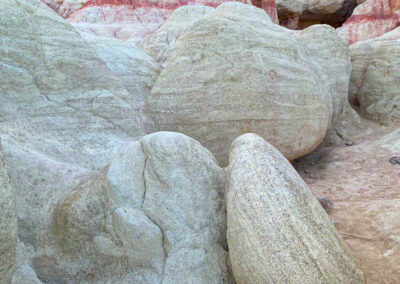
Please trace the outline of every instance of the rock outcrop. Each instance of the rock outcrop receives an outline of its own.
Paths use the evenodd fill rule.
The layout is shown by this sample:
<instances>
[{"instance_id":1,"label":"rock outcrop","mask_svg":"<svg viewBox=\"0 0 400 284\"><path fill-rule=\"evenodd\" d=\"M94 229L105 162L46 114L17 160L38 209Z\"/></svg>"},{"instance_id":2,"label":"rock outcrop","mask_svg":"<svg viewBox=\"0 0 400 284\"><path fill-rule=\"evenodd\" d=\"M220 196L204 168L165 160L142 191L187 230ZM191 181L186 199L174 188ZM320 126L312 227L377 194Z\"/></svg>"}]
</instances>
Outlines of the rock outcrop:
<instances>
[{"instance_id":1,"label":"rock outcrop","mask_svg":"<svg viewBox=\"0 0 400 284\"><path fill-rule=\"evenodd\" d=\"M392 30L400 25L400 1L396 0L368 0L356 7L351 16L338 30L339 35L344 38L348 39L350 44L360 41L373 38L378 37Z\"/></svg>"},{"instance_id":2,"label":"rock outcrop","mask_svg":"<svg viewBox=\"0 0 400 284\"><path fill-rule=\"evenodd\" d=\"M147 128L148 132L159 130L167 130L181 132L198 140L215 154L219 161L226 164L229 144L239 135L248 132L253 132L259 134L280 150L289 159L295 159L313 150L323 139L328 128L332 127L347 102L347 89L351 68L347 45L337 36L333 28L326 26L316 26L301 32L295 33L272 23L264 11L252 6L236 2L223 4L194 23L167 51L164 68L155 83L147 102L145 113L154 120L154 128Z\"/></svg>"},{"instance_id":3,"label":"rock outcrop","mask_svg":"<svg viewBox=\"0 0 400 284\"><path fill-rule=\"evenodd\" d=\"M252 134L244 134L233 142L230 154L230 163L227 169L227 237L233 273L237 283L364 283L363 275L345 244L340 238L324 210L312 194L308 187L286 159L278 151L259 136Z\"/></svg>"},{"instance_id":4,"label":"rock outcrop","mask_svg":"<svg viewBox=\"0 0 400 284\"><path fill-rule=\"evenodd\" d=\"M41 254L40 245L46 243L45 229L51 221L49 211L51 200L57 200L64 192L65 188L73 186L92 171L104 167L121 146L144 135L144 131L141 127L140 105L145 99L158 72L158 67L154 60L138 49L117 41L101 42L91 45L81 37L77 31L47 6L36 0L0 1L0 109L0 134L3 142L4 154L16 192L19 232L20 240L33 248L34 254L26 257L27 260ZM39 271L42 262L35 261L35 271Z\"/></svg>"},{"instance_id":5,"label":"rock outcrop","mask_svg":"<svg viewBox=\"0 0 400 284\"><path fill-rule=\"evenodd\" d=\"M362 115L385 125L392 125L400 123L400 73L398 72L400 69L400 27L380 37L355 43L350 48L353 67L351 78L349 97L354 104L359 105L360 109Z\"/></svg>"},{"instance_id":6,"label":"rock outcrop","mask_svg":"<svg viewBox=\"0 0 400 284\"><path fill-rule=\"evenodd\" d=\"M10 178L6 164L4 159L0 139L0 283L5 284L11 283L11 280L15 269L16 261L17 231L17 220L14 188Z\"/></svg>"},{"instance_id":7,"label":"rock outcrop","mask_svg":"<svg viewBox=\"0 0 400 284\"><path fill-rule=\"evenodd\" d=\"M74 279L78 281L104 281L134 283L210 283L232 283L228 269L225 233L226 229L226 219L224 201L224 171L217 166L214 156L196 141L179 133L159 132L144 137L125 148L113 159L110 165L96 175L82 181L80 185L61 198L54 211L54 231L58 240L55 246L61 248L61 253L56 250L45 258L57 260L60 279Z\"/></svg>"},{"instance_id":8,"label":"rock outcrop","mask_svg":"<svg viewBox=\"0 0 400 284\"><path fill-rule=\"evenodd\" d=\"M162 25L175 9L181 6L188 5L204 5L214 7L228 1L224 0L203 1L205 0L165 1L141 1L119 0L89 0L81 9L71 14L67 19L71 23L82 32L90 33L101 36L106 36L118 38L124 40L131 40L135 42L139 42L147 36L157 30ZM253 3L267 12L275 23L279 22L277 16L274 0L264 0ZM251 5L251 0L240 0Z\"/></svg>"}]
</instances>

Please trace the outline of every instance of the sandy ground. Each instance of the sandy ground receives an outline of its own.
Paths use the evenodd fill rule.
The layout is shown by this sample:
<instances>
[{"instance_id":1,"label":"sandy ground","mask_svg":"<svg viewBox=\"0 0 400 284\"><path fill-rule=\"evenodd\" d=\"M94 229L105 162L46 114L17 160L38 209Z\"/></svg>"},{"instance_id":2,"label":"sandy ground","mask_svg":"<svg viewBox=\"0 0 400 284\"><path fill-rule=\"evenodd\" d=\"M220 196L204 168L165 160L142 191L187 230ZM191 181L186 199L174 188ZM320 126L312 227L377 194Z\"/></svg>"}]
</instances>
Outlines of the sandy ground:
<instances>
[{"instance_id":1,"label":"sandy ground","mask_svg":"<svg viewBox=\"0 0 400 284\"><path fill-rule=\"evenodd\" d=\"M400 166L393 157L400 156L400 128L387 128L367 122L368 128L353 141L337 146L321 146L310 154L296 161L294 165L316 196L329 199L333 204L333 208L329 214L338 231L346 242L362 268L368 283L400 283Z\"/></svg>"}]
</instances>

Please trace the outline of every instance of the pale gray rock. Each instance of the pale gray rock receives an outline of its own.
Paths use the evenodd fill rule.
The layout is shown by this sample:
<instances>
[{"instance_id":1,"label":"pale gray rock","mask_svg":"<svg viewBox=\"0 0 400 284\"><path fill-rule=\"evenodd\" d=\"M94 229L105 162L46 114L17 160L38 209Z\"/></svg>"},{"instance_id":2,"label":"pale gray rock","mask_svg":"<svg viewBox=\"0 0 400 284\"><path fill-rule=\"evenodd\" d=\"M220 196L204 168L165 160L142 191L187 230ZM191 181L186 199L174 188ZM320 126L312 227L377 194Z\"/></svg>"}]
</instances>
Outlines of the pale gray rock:
<instances>
[{"instance_id":1,"label":"pale gray rock","mask_svg":"<svg viewBox=\"0 0 400 284\"><path fill-rule=\"evenodd\" d=\"M145 38L139 46L148 54L154 58L159 62L163 62L165 58L164 53L168 50L169 46L173 44L181 34L195 22L210 12L214 10L212 7L200 5L186 5L178 8L170 15L165 23L157 30Z\"/></svg>"},{"instance_id":2,"label":"pale gray rock","mask_svg":"<svg viewBox=\"0 0 400 284\"><path fill-rule=\"evenodd\" d=\"M69 24L48 7L37 0L0 1L0 99L0 134L3 140L4 154L16 192L20 241L35 247L30 253L24 256L24 260L36 271L39 279L51 279L46 274L53 273L52 269L47 269L45 264L52 261L41 261L52 241L53 232L49 231L54 203L64 196L66 189L77 187L80 181L91 176L91 172L104 167L121 146L144 135L141 108L159 71L157 63L142 51L132 45L115 40L105 40L101 38L89 38L90 44ZM86 231L81 234L91 240L97 236L92 230L99 229L91 224L81 224L79 219L69 221L74 226L87 226ZM89 196L88 202L97 208L97 197ZM65 247L71 247L69 241L65 240ZM125 199L122 192L116 199ZM31 259L36 259L35 265L31 265ZM86 208L74 208L79 211Z\"/></svg>"},{"instance_id":3,"label":"pale gray rock","mask_svg":"<svg viewBox=\"0 0 400 284\"><path fill-rule=\"evenodd\" d=\"M228 153L228 145L239 135L248 132L253 132L259 134L280 150L288 159L293 160L311 151L318 146L325 136L327 129L331 128L346 103L347 89L351 69L347 45L337 36L332 28L325 26L320 26L296 33L274 24L263 10L241 3L236 2L223 4L197 21L170 47L164 68L154 85L144 111L155 122L147 127L148 132L159 130L179 131L198 140L212 152L222 164L226 164ZM327 47L336 52L330 53L322 50Z\"/></svg>"},{"instance_id":4,"label":"pale gray rock","mask_svg":"<svg viewBox=\"0 0 400 284\"><path fill-rule=\"evenodd\" d=\"M357 42L350 46L350 50L353 67L351 78L350 90L349 97L354 103L359 104L361 114L373 120L385 125L395 125L400 123L400 96L399 92L400 86L400 74L398 71L400 67L400 27L379 37L367 40Z\"/></svg>"},{"instance_id":5,"label":"pale gray rock","mask_svg":"<svg viewBox=\"0 0 400 284\"><path fill-rule=\"evenodd\" d=\"M115 233L117 234L123 245L126 248L129 259L134 267L136 265L141 265L153 267L157 270L158 273L162 274L164 258L163 241L163 236L159 227L150 220L142 210L135 209L127 207L128 208L119 208L114 211L113 216L113 224Z\"/></svg>"},{"instance_id":6,"label":"pale gray rock","mask_svg":"<svg viewBox=\"0 0 400 284\"><path fill-rule=\"evenodd\" d=\"M364 283L363 275L347 247L337 233L328 216L299 175L277 149L255 134L244 134L233 142L230 154L230 163L227 169L227 237L233 273L237 283Z\"/></svg>"},{"instance_id":7,"label":"pale gray rock","mask_svg":"<svg viewBox=\"0 0 400 284\"><path fill-rule=\"evenodd\" d=\"M17 230L17 219L15 201L15 195L14 188L9 175L7 166L4 159L4 158L0 139L0 283L3 284L11 283L12 277L15 270L16 262Z\"/></svg>"},{"instance_id":8,"label":"pale gray rock","mask_svg":"<svg viewBox=\"0 0 400 284\"><path fill-rule=\"evenodd\" d=\"M321 87L326 92L330 94L329 108L331 116L329 126L325 137L324 142L330 144L339 144L342 140L349 141L355 138L356 134L365 128L358 114L350 105L348 95L352 67L350 59L350 54L347 41L340 38L332 27L327 25L315 25L295 33L295 36L303 40L307 46L308 50L314 57L310 64L314 64L316 69L321 69L318 73L322 82Z\"/></svg>"},{"instance_id":9,"label":"pale gray rock","mask_svg":"<svg viewBox=\"0 0 400 284\"><path fill-rule=\"evenodd\" d=\"M112 72L117 76L129 92L128 96L121 97L128 105L136 107L139 112L145 102L156 79L160 72L160 68L157 62L145 52L139 48L131 41L121 41L121 40L109 37L100 37L85 33L81 33L82 37L87 40ZM135 121L134 125L142 126L140 121ZM143 128L137 128L137 132L143 131ZM129 120L135 117L129 116ZM136 115L140 119L140 115Z\"/></svg>"},{"instance_id":10,"label":"pale gray rock","mask_svg":"<svg viewBox=\"0 0 400 284\"><path fill-rule=\"evenodd\" d=\"M37 276L35 272L30 265L26 264L22 264L24 265L19 266L13 278L12 283L15 284L27 283L32 284L43 284L37 277Z\"/></svg>"},{"instance_id":11,"label":"pale gray rock","mask_svg":"<svg viewBox=\"0 0 400 284\"><path fill-rule=\"evenodd\" d=\"M233 283L229 268L226 238L226 218L224 198L224 172L216 163L214 156L198 142L182 134L169 132L159 132L145 136L139 141L133 142L119 152L107 167L92 176L82 180L79 186L65 193L55 205L52 231L56 237L56 241L51 240L52 247L39 259L53 259L58 265L53 270L59 273L55 275L64 282L72 279L92 283L101 283L125 281L131 283ZM39 268L45 275L47 264ZM48 274L41 278L52 279L54 275Z\"/></svg>"}]
</instances>

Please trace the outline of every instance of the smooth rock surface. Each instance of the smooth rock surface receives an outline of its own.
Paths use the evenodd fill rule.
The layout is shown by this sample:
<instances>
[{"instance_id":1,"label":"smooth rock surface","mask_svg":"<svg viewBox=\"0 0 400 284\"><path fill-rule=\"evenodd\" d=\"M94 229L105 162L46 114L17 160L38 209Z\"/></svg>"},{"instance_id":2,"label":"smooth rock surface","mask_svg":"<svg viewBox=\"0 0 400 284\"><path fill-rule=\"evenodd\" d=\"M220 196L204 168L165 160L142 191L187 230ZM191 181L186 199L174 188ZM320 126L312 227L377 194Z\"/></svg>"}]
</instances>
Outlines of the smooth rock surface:
<instances>
[{"instance_id":1,"label":"smooth rock surface","mask_svg":"<svg viewBox=\"0 0 400 284\"><path fill-rule=\"evenodd\" d=\"M164 58L164 54L169 47L171 45L176 41L179 36L183 33L195 22L201 18L205 15L214 10L214 8L206 6L196 5L189 5L187 6L182 6L178 8L172 13L164 24L157 30L153 33L147 36L142 42L140 46L145 52L157 60L162 62Z\"/></svg>"},{"instance_id":2,"label":"smooth rock surface","mask_svg":"<svg viewBox=\"0 0 400 284\"><path fill-rule=\"evenodd\" d=\"M280 150L289 159L295 159L313 150L323 139L328 128L332 127L347 102L347 89L351 68L347 45L337 36L332 28L327 26L317 26L298 33L293 32L272 23L263 10L237 2L223 4L193 24L168 50L163 69L152 90L144 112L153 120L155 128L146 127L147 131L164 130L179 131L196 139L213 152L219 161L226 165L228 144L241 134L251 132L259 134ZM327 47L336 52L330 53L323 49Z\"/></svg>"},{"instance_id":3,"label":"smooth rock surface","mask_svg":"<svg viewBox=\"0 0 400 284\"><path fill-rule=\"evenodd\" d=\"M115 38L94 36L86 33L81 33L82 37L87 40L107 66L120 81L128 92L128 95L120 96L121 100L116 103L121 105L119 110L121 117L118 121L130 126L131 133L135 133L135 136L139 137L144 135L143 119L147 119L142 115L142 110L152 87L156 79L160 72L160 67L158 63L145 52L136 46L133 42L125 41L125 42Z\"/></svg>"},{"instance_id":4,"label":"smooth rock surface","mask_svg":"<svg viewBox=\"0 0 400 284\"><path fill-rule=\"evenodd\" d=\"M0 283L5 284L10 283L16 266L16 250L18 234L17 231L17 221L14 186L13 185L10 178L7 166L4 159L4 158L0 139Z\"/></svg>"},{"instance_id":5,"label":"smooth rock surface","mask_svg":"<svg viewBox=\"0 0 400 284\"><path fill-rule=\"evenodd\" d=\"M345 244L338 235L324 210L312 194L308 187L286 159L272 146L260 137L254 134L244 134L233 142L230 154L230 163L227 169L227 222L228 226L227 237L234 276L237 283L364 283L363 275Z\"/></svg>"},{"instance_id":6,"label":"smooth rock surface","mask_svg":"<svg viewBox=\"0 0 400 284\"><path fill-rule=\"evenodd\" d=\"M352 14L341 27L337 29L339 35L343 38L348 39L350 45L356 42L378 37L394 29L400 25L400 0L368 0L356 7Z\"/></svg>"},{"instance_id":7,"label":"smooth rock surface","mask_svg":"<svg viewBox=\"0 0 400 284\"><path fill-rule=\"evenodd\" d=\"M114 282L140 283L233 283L228 266L228 254L226 250L226 218L224 198L224 171L217 166L214 156L196 141L182 134L169 132L159 132L148 135L126 147L112 160L111 164L96 174L82 181L80 185L66 193L55 205L53 220L54 224L52 231L56 236L56 242L50 241L53 247L47 249L41 258L54 259L57 264L55 271L59 271L58 277L64 281L72 279L94 283ZM55 277L50 272L45 278Z\"/></svg>"},{"instance_id":8,"label":"smooth rock surface","mask_svg":"<svg viewBox=\"0 0 400 284\"><path fill-rule=\"evenodd\" d=\"M355 43L350 48L353 67L351 78L349 97L354 103L360 107L361 115L385 125L395 125L400 123L400 73L398 72L400 69L400 27L380 37Z\"/></svg>"}]
</instances>

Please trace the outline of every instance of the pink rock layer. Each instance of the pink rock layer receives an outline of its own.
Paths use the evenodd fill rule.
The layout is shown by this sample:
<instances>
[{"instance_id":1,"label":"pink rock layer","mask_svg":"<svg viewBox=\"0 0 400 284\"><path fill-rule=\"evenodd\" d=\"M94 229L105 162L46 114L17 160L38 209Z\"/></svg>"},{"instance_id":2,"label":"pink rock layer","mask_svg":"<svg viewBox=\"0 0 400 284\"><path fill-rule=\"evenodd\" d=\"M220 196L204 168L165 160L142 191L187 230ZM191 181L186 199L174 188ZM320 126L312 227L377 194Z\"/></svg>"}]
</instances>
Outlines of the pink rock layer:
<instances>
[{"instance_id":1,"label":"pink rock layer","mask_svg":"<svg viewBox=\"0 0 400 284\"><path fill-rule=\"evenodd\" d=\"M129 40L140 41L146 36L159 28L176 8L185 5L204 5L214 7L228 1L224 0L184 0L156 1L152 2L147 0L89 0L82 8L68 16L67 20L82 32L91 33L100 36L109 36L125 40ZM263 8L275 23L279 23L275 4L275 0L247 0L238 0L241 2L254 5L258 7Z\"/></svg>"},{"instance_id":2,"label":"pink rock layer","mask_svg":"<svg viewBox=\"0 0 400 284\"><path fill-rule=\"evenodd\" d=\"M342 27L338 28L338 32L340 36L349 40L349 44L353 44L358 41L374 38L382 35L394 29L400 25L400 0L368 0L357 7L350 18L344 23Z\"/></svg>"}]
</instances>

